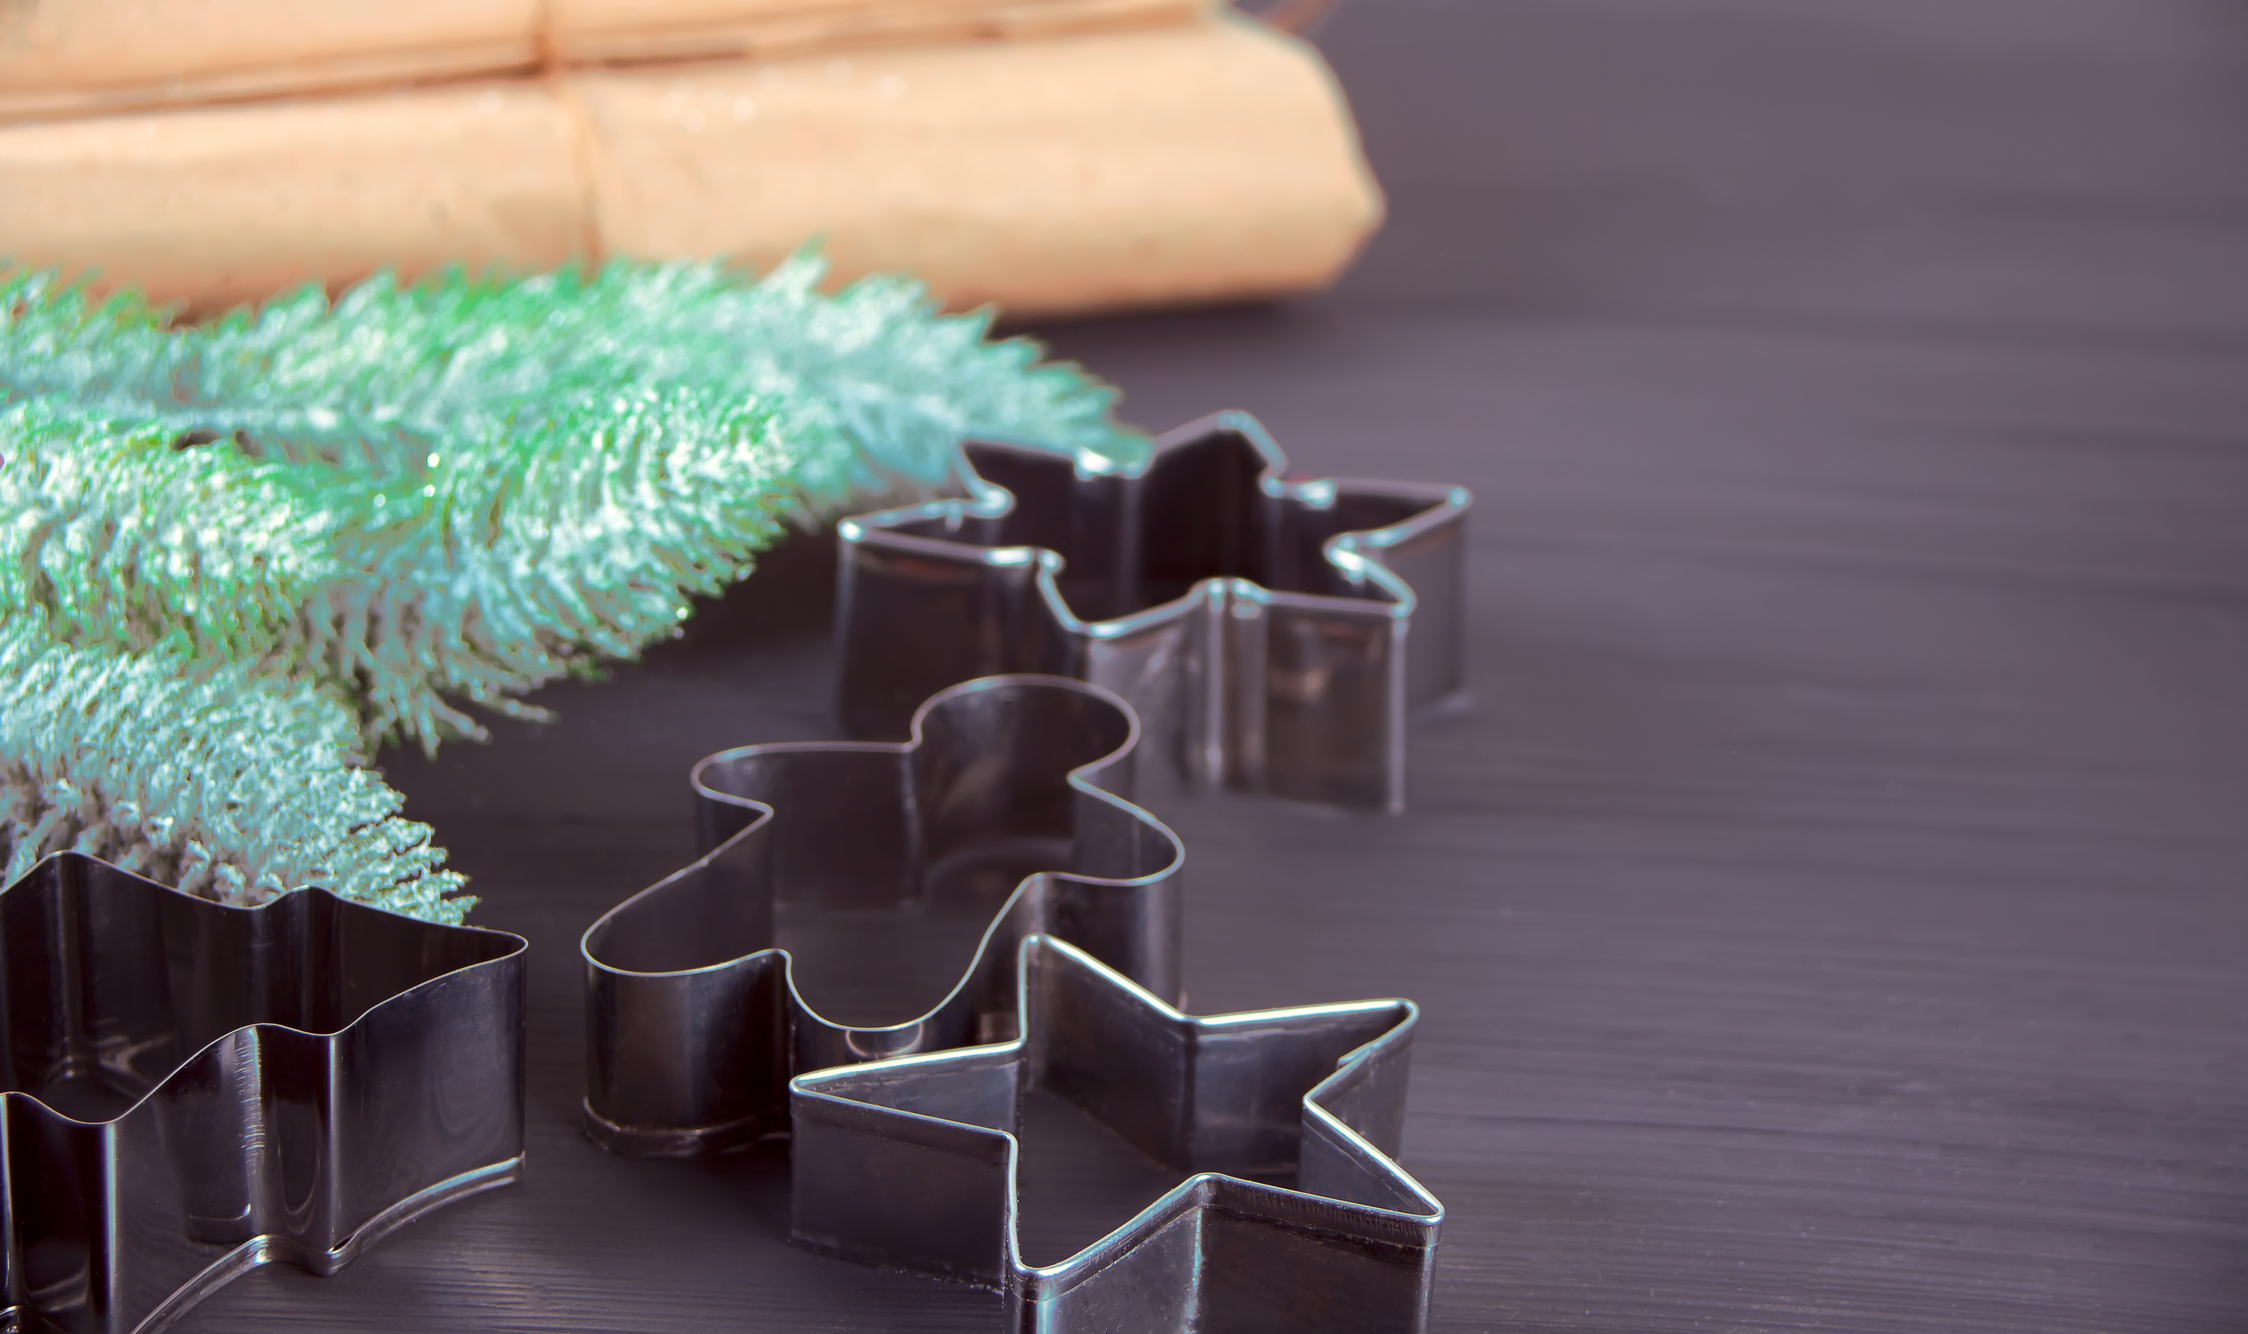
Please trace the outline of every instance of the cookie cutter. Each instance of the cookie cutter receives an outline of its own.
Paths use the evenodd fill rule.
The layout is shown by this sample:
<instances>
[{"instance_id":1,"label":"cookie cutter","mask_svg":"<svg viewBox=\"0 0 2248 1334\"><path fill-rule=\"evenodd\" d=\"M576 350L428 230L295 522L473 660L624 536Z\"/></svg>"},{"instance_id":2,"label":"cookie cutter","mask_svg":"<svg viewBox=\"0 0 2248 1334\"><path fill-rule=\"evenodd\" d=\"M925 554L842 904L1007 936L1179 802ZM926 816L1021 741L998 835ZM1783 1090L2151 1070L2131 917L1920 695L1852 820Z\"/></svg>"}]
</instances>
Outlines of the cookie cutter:
<instances>
[{"instance_id":1,"label":"cookie cutter","mask_svg":"<svg viewBox=\"0 0 2248 1334\"><path fill-rule=\"evenodd\" d=\"M502 932L418 921L305 888L249 909L197 899L84 854L50 855L0 894L0 1057L6 1306L0 1326L104 1334L150 1334L238 1275L274 1259L329 1275L392 1230L436 1208L518 1178L523 1154L524 940Z\"/></svg>"},{"instance_id":2,"label":"cookie cutter","mask_svg":"<svg viewBox=\"0 0 2248 1334\"><path fill-rule=\"evenodd\" d=\"M1040 936L1021 943L1018 967L1020 1035L1008 1042L801 1075L792 1082L792 1240L815 1251L995 1288L1006 1296L1006 1328L1016 1334L1108 1334L1113 1331L1257 1330L1325 1334L1419 1334L1427 1323L1443 1206L1394 1160L1403 1125L1415 1007L1408 1001L1376 1001L1192 1018L1070 945ZM1023 1097L1036 1087L1061 1095L1148 1155L1190 1176L1109 1235L1060 1263L1036 1268L1023 1262L1017 1235L1017 1137Z\"/></svg>"},{"instance_id":3,"label":"cookie cutter","mask_svg":"<svg viewBox=\"0 0 2248 1334\"><path fill-rule=\"evenodd\" d=\"M934 694L914 715L910 742L765 743L717 753L693 769L702 858L607 912L581 938L588 988L586 1131L599 1145L624 1154L677 1156L719 1151L788 1129L788 1079L802 1071L995 1040L1014 1030L1013 954L1018 941L1040 931L1070 940L1161 995L1180 994L1180 840L1127 799L1139 724L1127 705L1099 685L1019 674L971 681ZM936 978L950 989L915 1019L830 1018L805 999L797 972L821 955L904 970L930 957L929 941L947 928L974 947L964 971ZM804 924L815 946L801 962L776 945L776 912Z\"/></svg>"},{"instance_id":4,"label":"cookie cutter","mask_svg":"<svg viewBox=\"0 0 2248 1334\"><path fill-rule=\"evenodd\" d=\"M1162 436L1148 461L1132 470L1100 470L1098 461L995 443L964 445L965 499L942 499L839 523L839 715L852 736L897 736L915 703L945 684L998 672L1046 672L1101 683L1131 703L1186 788L1238 788L1353 808L1400 812L1406 803L1408 717L1463 700L1464 545L1470 494L1464 487L1338 479L1284 482L1285 456L1252 416L1222 411Z\"/></svg>"}]
</instances>

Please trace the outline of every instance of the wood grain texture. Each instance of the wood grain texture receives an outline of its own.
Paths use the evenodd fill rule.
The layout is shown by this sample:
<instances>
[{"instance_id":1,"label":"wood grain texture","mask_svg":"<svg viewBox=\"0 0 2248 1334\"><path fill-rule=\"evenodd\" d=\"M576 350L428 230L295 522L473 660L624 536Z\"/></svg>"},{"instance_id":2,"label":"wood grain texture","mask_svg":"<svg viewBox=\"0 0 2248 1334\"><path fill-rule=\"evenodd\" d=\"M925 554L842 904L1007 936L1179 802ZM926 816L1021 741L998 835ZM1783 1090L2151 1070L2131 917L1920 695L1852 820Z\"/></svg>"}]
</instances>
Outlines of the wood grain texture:
<instances>
[{"instance_id":1,"label":"wood grain texture","mask_svg":"<svg viewBox=\"0 0 2248 1334\"><path fill-rule=\"evenodd\" d=\"M1360 0L1320 36L1359 109L1394 222L1335 295L1292 305L1047 330L1128 390L1133 417L1160 426L1224 405L1257 410L1307 471L1464 482L1475 488L1471 712L1417 734L1411 815L1344 819L1221 797L1169 809L1190 850L1190 993L1198 1010L1406 994L1425 1006L1405 1159L1447 1204L1440 1330L2176 1331L2248 1326L2248 113L2248 17L2196 0ZM477 918L533 937L532 1151L526 1183L417 1224L329 1281L274 1268L226 1289L183 1328L470 1331L983 1330L997 1311L984 1295L827 1261L785 1246L786 1158L775 1148L714 1164L627 1164L578 1138L578 933L599 909L678 864L688 843L687 763L722 744L827 735L824 549L807 541L610 683L549 691L562 721L387 767L487 898ZM1133 1171L1059 1152L1036 1183L1042 1228L1080 1236L1147 1187Z\"/></svg>"}]
</instances>

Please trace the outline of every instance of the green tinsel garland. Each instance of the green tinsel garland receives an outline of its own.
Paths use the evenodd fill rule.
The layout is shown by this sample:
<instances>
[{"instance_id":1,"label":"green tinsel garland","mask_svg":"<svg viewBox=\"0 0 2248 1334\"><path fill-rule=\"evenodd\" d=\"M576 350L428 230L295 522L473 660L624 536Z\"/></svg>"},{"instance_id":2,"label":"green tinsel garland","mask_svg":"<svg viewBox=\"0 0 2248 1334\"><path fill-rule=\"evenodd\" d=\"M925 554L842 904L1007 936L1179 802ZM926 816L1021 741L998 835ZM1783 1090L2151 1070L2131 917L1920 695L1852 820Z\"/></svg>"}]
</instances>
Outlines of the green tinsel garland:
<instances>
[{"instance_id":1,"label":"green tinsel garland","mask_svg":"<svg viewBox=\"0 0 2248 1334\"><path fill-rule=\"evenodd\" d=\"M1122 460L1145 444L1110 421L1114 393L1021 340L988 341L988 316L941 316L916 284L883 278L822 295L818 262L806 256L748 284L711 265L629 265L498 282L453 275L410 287L372 279L331 304L314 289L203 326L180 328L130 297L100 302L41 273L0 276L0 510L0 834L14 870L47 851L76 846L177 878L194 890L236 900L311 881L423 916L458 917L457 885L359 758L383 742L483 735L466 704L526 715L520 694L635 652L689 615L690 600L739 579L784 525L869 493L926 490L946 481L957 441L972 434ZM325 811L275 794L338 783L391 800ZM186 722L152 722L162 704Z\"/></svg>"}]
</instances>

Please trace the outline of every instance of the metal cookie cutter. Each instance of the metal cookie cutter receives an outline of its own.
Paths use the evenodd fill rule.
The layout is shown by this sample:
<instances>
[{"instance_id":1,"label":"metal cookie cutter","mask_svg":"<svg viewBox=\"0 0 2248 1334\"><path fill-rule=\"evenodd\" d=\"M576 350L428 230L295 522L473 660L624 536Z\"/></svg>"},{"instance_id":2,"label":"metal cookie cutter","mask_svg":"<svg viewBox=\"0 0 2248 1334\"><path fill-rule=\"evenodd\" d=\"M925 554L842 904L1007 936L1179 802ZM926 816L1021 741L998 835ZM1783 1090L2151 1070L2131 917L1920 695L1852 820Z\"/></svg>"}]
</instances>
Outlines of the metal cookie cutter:
<instances>
[{"instance_id":1,"label":"metal cookie cutter","mask_svg":"<svg viewBox=\"0 0 2248 1334\"><path fill-rule=\"evenodd\" d=\"M1001 1290L1014 1334L1151 1334L1155 1331L1297 1331L1301 1334L1414 1334L1426 1328L1442 1205L1393 1160L1403 1124L1414 1005L1385 1000L1192 1019L1070 945L1036 936L1019 947L1021 1036L1010 1042L799 1076L792 1084L793 1239L846 1258L940 1275ZM1033 1087L1054 1091L1169 1168L1192 1175L1107 1237L1059 1264L1033 1268L1022 1261L1016 1228L1019 1105Z\"/></svg>"},{"instance_id":2,"label":"metal cookie cutter","mask_svg":"<svg viewBox=\"0 0 2248 1334\"><path fill-rule=\"evenodd\" d=\"M1181 779L1194 788L1229 786L1350 807L1398 812L1405 806L1407 715L1462 697L1463 535L1471 495L1462 487L1332 479L1285 482L1282 452L1248 414L1226 411L1164 435L1139 471L1102 473L1055 453L981 442L964 446L967 496L864 516L839 524L840 717L854 736L897 735L914 704L938 687L986 673L1033 670L1106 685L1132 704Z\"/></svg>"},{"instance_id":3,"label":"metal cookie cutter","mask_svg":"<svg viewBox=\"0 0 2248 1334\"><path fill-rule=\"evenodd\" d=\"M232 1278L273 1259L328 1275L390 1231L432 1209L518 1177L523 1149L524 940L506 933L422 922L304 888L252 909L199 900L78 853L49 856L0 894L0 1069L4 1123L6 1328L142 1334L159 1329Z\"/></svg>"},{"instance_id":4,"label":"metal cookie cutter","mask_svg":"<svg viewBox=\"0 0 2248 1334\"><path fill-rule=\"evenodd\" d=\"M936 694L915 713L910 743L769 743L718 753L693 770L704 857L608 912L582 938L589 990L586 1127L598 1144L635 1155L713 1152L788 1129L788 1079L801 1071L1005 1038L1014 1032L1013 951L1034 931L1065 937L1161 995L1179 994L1181 843L1170 830L1125 800L1138 725L1129 708L1104 688L1051 677L1005 676L968 682ZM918 998L870 997L833 982L836 963L897 983L919 976ZM776 924L799 950L776 949Z\"/></svg>"}]
</instances>

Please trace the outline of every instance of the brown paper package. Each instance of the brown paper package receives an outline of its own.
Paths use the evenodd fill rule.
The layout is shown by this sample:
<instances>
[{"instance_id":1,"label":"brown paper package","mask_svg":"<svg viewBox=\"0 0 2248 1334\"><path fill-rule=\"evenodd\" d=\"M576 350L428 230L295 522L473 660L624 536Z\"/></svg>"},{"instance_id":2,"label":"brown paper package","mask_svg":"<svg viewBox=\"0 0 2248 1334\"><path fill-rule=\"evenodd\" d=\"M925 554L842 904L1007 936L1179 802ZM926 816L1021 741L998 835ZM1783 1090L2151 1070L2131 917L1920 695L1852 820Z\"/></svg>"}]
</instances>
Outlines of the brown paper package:
<instances>
[{"instance_id":1,"label":"brown paper package","mask_svg":"<svg viewBox=\"0 0 2248 1334\"><path fill-rule=\"evenodd\" d=\"M1205 10L1216 0L374 0L368 3L308 3L304 0L0 0L0 122L353 89L414 80L519 74L550 64L764 56L882 41L965 39L1052 34L1176 21Z\"/></svg>"},{"instance_id":2,"label":"brown paper package","mask_svg":"<svg viewBox=\"0 0 2248 1334\"><path fill-rule=\"evenodd\" d=\"M1379 219L1381 203L1338 88L1311 48L1244 18L1210 14L1163 26L1005 41L872 48L791 59L706 62L0 128L0 257L130 285L199 314L310 280L337 286L388 266L410 276L450 262L522 270L611 255L656 259L724 256L760 269L818 237L845 278L870 271L912 270L953 307L998 302L1016 314L1047 314L1307 290L1331 281Z\"/></svg>"}]
</instances>

